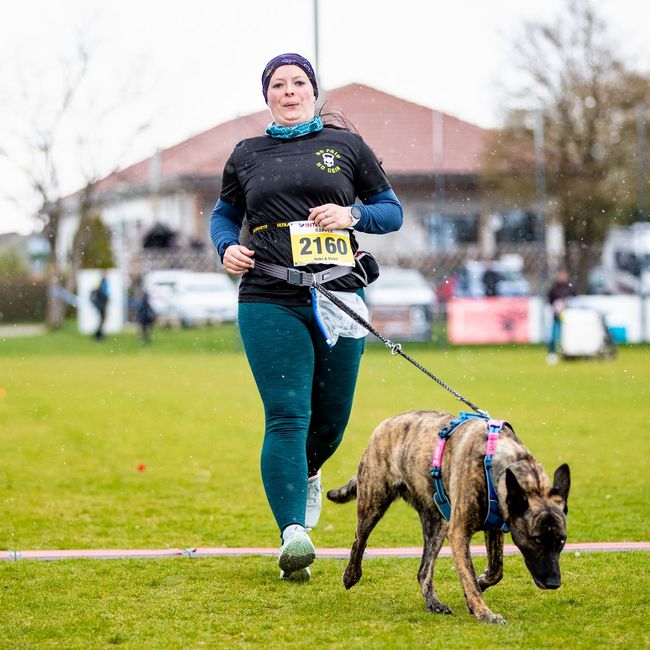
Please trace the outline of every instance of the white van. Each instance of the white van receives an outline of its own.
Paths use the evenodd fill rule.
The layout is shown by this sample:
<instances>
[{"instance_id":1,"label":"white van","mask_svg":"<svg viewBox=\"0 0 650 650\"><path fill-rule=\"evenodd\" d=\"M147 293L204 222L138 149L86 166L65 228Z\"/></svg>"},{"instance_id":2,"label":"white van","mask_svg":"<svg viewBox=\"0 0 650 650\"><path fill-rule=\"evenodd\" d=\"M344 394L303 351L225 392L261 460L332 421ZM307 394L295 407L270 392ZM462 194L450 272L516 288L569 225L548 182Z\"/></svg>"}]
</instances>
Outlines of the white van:
<instances>
[{"instance_id":1,"label":"white van","mask_svg":"<svg viewBox=\"0 0 650 650\"><path fill-rule=\"evenodd\" d=\"M230 322L237 320L238 292L236 284L224 273L202 273L183 270L167 270L165 271L153 271L144 276L143 287L148 292L151 304L158 318L164 321L177 322L184 326L192 326L201 323Z\"/></svg>"},{"instance_id":2,"label":"white van","mask_svg":"<svg viewBox=\"0 0 650 650\"><path fill-rule=\"evenodd\" d=\"M644 222L637 222L628 227L614 226L609 229L603 244L602 261L602 266L599 270L604 286L604 293L639 293L646 294L650 293L650 223Z\"/></svg>"}]
</instances>

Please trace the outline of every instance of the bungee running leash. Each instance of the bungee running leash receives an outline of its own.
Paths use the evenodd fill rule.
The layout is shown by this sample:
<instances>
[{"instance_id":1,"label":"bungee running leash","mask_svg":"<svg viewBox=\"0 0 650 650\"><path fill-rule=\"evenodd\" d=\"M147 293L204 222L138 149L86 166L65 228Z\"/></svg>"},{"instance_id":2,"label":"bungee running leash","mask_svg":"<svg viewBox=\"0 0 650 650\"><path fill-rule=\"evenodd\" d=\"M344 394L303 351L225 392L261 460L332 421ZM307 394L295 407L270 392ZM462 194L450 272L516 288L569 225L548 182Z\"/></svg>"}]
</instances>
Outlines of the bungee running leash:
<instances>
[{"instance_id":1,"label":"bungee running leash","mask_svg":"<svg viewBox=\"0 0 650 650\"><path fill-rule=\"evenodd\" d=\"M441 379L428 370L409 355L402 350L401 344L393 342L384 336L369 323L340 300L332 292L325 288L318 282L315 281L308 286L311 286L327 298L347 315L370 332L380 340L390 349L393 355L400 355L425 374L432 379L449 392L458 400L465 404L482 416L489 418L489 414L464 397Z\"/></svg>"},{"instance_id":2,"label":"bungee running leash","mask_svg":"<svg viewBox=\"0 0 650 650\"><path fill-rule=\"evenodd\" d=\"M402 350L401 344L392 342L378 331L368 322L321 284L349 274L353 272L353 268L343 267L337 267L316 273L311 273L267 262L255 261L255 269L267 275L281 279L292 285L311 287L323 295L354 321L366 329L384 343L391 351L392 355L400 355L450 393L458 400L464 403L481 416L486 418L490 417L488 412L480 408L464 397L441 379L425 368L409 355Z\"/></svg>"}]
</instances>

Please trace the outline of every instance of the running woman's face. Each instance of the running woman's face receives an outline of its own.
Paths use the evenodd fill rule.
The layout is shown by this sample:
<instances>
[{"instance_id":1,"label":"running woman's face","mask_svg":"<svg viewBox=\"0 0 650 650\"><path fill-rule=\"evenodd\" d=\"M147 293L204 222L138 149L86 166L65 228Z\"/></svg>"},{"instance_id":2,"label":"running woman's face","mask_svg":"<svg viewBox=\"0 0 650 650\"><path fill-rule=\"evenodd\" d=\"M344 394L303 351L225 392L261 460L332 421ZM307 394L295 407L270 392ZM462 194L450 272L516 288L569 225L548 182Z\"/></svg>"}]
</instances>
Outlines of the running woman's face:
<instances>
[{"instance_id":1,"label":"running woman's face","mask_svg":"<svg viewBox=\"0 0 650 650\"><path fill-rule=\"evenodd\" d=\"M315 99L313 87L306 74L298 65L285 65L278 68L273 74L269 84L267 97L269 109L275 123L281 126L288 126L310 121L315 115Z\"/></svg>"}]
</instances>

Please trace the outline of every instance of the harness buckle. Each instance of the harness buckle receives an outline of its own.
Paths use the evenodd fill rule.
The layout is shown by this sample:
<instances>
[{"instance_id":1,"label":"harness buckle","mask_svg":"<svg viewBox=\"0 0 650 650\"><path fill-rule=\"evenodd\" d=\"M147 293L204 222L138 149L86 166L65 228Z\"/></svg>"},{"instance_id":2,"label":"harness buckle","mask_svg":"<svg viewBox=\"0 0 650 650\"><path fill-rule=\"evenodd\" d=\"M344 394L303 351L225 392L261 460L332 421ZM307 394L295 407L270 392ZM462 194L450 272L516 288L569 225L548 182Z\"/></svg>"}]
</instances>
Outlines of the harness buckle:
<instances>
[{"instance_id":1,"label":"harness buckle","mask_svg":"<svg viewBox=\"0 0 650 650\"><path fill-rule=\"evenodd\" d=\"M304 276L310 274L305 274L304 272L297 269L291 268L287 268L287 277L286 281L290 284L294 285L303 286L309 285L312 283L304 282Z\"/></svg>"}]
</instances>

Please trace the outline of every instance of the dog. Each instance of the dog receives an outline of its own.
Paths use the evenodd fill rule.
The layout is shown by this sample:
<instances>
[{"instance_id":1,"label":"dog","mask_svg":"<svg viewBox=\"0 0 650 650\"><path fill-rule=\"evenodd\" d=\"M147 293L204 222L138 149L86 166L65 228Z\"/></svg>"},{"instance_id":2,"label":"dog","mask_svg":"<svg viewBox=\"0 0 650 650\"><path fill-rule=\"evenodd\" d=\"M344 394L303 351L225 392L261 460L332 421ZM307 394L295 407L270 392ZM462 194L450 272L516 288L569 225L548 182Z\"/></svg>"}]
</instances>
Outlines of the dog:
<instances>
[{"instance_id":1,"label":"dog","mask_svg":"<svg viewBox=\"0 0 650 650\"><path fill-rule=\"evenodd\" d=\"M485 529L488 569L477 578L470 553L470 541L473 534L482 529L488 507L488 495L483 461L486 451L486 419L473 417L459 425L447 441L441 463L443 483L451 505L451 515L448 523L433 502L434 481L431 475L432 458L440 430L450 424L454 416L436 411L410 411L385 420L377 426L361 459L357 473L346 485L328 492L327 496L332 502L345 503L357 498L357 528L343 580L346 590L352 587L361 579L363 555L369 536L392 502L401 497L418 511L422 526L424 545L418 576L427 610L436 613L452 614L451 609L439 600L434 588L434 564L444 541L448 539L469 612L482 622L505 623L504 619L490 610L484 601L483 592L500 581L503 574L503 548L504 534L501 529ZM511 426L505 422L492 458L492 473L501 516L509 528L514 542L521 552L535 584L542 589L558 589L561 581L559 557L566 540L567 501L570 485L570 468L564 463L555 472L552 486L542 467L515 434Z\"/></svg>"}]
</instances>

